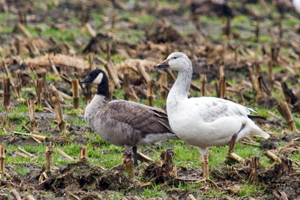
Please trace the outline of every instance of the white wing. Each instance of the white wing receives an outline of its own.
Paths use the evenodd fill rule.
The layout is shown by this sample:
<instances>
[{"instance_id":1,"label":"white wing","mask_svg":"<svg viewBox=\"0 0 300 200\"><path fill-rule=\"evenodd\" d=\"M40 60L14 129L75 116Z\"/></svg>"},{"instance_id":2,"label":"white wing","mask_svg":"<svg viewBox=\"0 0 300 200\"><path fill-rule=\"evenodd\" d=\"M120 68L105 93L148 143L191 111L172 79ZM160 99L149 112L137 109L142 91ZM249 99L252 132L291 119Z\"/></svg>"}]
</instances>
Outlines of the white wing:
<instances>
[{"instance_id":1,"label":"white wing","mask_svg":"<svg viewBox=\"0 0 300 200\"><path fill-rule=\"evenodd\" d=\"M193 112L198 112L199 116L202 117L203 121L208 122L213 122L217 119L224 117L241 116L243 116L248 117L246 116L250 114L250 109L241 105L234 103L234 102L223 99L211 97L203 97L199 98L191 98L189 99L189 103L193 104L194 109L197 108L197 110L190 110Z\"/></svg>"}]
</instances>

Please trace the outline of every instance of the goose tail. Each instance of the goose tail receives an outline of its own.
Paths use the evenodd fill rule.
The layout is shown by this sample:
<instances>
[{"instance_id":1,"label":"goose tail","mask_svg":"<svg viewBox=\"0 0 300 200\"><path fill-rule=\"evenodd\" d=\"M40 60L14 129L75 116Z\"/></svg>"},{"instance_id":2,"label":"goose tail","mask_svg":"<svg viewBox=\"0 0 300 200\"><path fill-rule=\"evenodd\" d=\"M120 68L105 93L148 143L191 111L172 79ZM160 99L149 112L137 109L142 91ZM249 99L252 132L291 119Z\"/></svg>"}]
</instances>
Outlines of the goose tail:
<instances>
[{"instance_id":1,"label":"goose tail","mask_svg":"<svg viewBox=\"0 0 300 200\"><path fill-rule=\"evenodd\" d=\"M260 136L266 139L267 139L271 136L269 134L263 131L258 127L256 127L258 126L254 127L251 135Z\"/></svg>"},{"instance_id":2,"label":"goose tail","mask_svg":"<svg viewBox=\"0 0 300 200\"><path fill-rule=\"evenodd\" d=\"M256 121L261 122L261 121L264 122L268 120L264 117L260 116L248 115L248 119L249 117L252 121Z\"/></svg>"},{"instance_id":3,"label":"goose tail","mask_svg":"<svg viewBox=\"0 0 300 200\"><path fill-rule=\"evenodd\" d=\"M180 140L180 139L174 132L173 134L173 138L171 139L176 140Z\"/></svg>"}]
</instances>

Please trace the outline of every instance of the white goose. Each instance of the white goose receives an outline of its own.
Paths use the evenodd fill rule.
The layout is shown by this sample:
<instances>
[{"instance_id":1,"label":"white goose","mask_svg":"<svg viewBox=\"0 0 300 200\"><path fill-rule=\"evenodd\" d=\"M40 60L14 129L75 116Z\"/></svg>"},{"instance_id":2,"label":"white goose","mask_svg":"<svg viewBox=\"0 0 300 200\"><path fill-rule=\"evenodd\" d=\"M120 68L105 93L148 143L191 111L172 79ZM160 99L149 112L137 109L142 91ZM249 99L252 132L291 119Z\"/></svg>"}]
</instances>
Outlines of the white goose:
<instances>
[{"instance_id":1,"label":"white goose","mask_svg":"<svg viewBox=\"0 0 300 200\"><path fill-rule=\"evenodd\" d=\"M293 4L297 12L300 13L300 0L293 0Z\"/></svg>"},{"instance_id":2,"label":"white goose","mask_svg":"<svg viewBox=\"0 0 300 200\"><path fill-rule=\"evenodd\" d=\"M248 135L254 135L263 137L267 139L269 135L260 129L248 116L250 113L251 109L227 100L211 97L188 98L188 94L191 82L192 74L193 71L191 61L184 53L179 52L171 53L166 60L156 66L159 68L169 68L178 71L178 75L177 79L169 93L167 99L167 112L170 125L175 134L182 140L187 143L198 147L202 158L203 179L209 179L208 161L206 153L209 147L219 145L230 144L229 152L231 153L234 147L235 142Z\"/></svg>"}]
</instances>

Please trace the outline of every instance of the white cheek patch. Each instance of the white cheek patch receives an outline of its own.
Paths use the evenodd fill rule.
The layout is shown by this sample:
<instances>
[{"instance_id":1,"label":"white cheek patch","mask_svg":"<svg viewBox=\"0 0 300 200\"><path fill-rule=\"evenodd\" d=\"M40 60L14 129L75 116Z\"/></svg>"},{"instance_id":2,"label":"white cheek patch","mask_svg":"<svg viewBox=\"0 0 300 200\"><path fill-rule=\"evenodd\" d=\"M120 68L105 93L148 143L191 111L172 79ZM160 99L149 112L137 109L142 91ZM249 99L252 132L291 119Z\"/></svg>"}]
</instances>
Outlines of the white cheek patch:
<instances>
[{"instance_id":1,"label":"white cheek patch","mask_svg":"<svg viewBox=\"0 0 300 200\"><path fill-rule=\"evenodd\" d=\"M99 75L97 77L93 82L93 83L98 84L100 84L102 81L103 77L103 73L99 73Z\"/></svg>"}]
</instances>

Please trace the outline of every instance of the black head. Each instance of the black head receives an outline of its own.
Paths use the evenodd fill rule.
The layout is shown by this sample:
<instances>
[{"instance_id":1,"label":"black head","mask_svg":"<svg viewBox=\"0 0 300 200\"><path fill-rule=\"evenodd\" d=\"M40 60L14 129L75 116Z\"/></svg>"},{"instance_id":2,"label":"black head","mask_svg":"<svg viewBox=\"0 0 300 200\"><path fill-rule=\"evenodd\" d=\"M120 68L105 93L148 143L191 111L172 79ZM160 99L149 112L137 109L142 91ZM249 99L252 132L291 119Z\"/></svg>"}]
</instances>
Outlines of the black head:
<instances>
[{"instance_id":1,"label":"black head","mask_svg":"<svg viewBox=\"0 0 300 200\"><path fill-rule=\"evenodd\" d=\"M89 73L87 77L82 80L81 83L93 83L98 85L97 95L104 95L108 100L110 96L109 89L108 78L106 74L103 70L99 69L95 69Z\"/></svg>"},{"instance_id":2,"label":"black head","mask_svg":"<svg viewBox=\"0 0 300 200\"><path fill-rule=\"evenodd\" d=\"M100 85L103 80L104 77L106 77L106 75L104 71L100 69L96 69L92 71L91 71L86 78L85 78L80 82L83 83L94 83Z\"/></svg>"}]
</instances>

